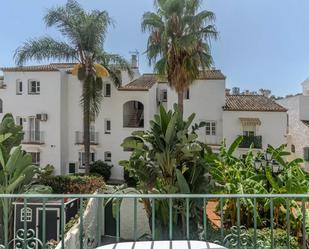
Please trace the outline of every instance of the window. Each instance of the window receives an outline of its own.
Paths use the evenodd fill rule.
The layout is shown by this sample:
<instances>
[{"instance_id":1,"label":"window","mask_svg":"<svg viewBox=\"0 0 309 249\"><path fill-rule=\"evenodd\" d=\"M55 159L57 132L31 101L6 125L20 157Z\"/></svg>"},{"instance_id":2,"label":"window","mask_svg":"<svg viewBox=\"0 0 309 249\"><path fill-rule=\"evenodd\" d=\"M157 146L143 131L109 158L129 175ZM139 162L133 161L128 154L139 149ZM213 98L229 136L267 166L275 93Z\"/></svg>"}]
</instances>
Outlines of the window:
<instances>
[{"instance_id":1,"label":"window","mask_svg":"<svg viewBox=\"0 0 309 249\"><path fill-rule=\"evenodd\" d=\"M40 82L35 80L29 80L28 85L28 93L31 94L40 94Z\"/></svg>"},{"instance_id":2,"label":"window","mask_svg":"<svg viewBox=\"0 0 309 249\"><path fill-rule=\"evenodd\" d=\"M30 208L22 208L21 210L20 217L20 221L22 222L26 221L27 222L32 222L32 209Z\"/></svg>"},{"instance_id":3,"label":"window","mask_svg":"<svg viewBox=\"0 0 309 249\"><path fill-rule=\"evenodd\" d=\"M23 84L21 80L17 80L16 83L16 93L17 95L21 95L23 91Z\"/></svg>"},{"instance_id":4,"label":"window","mask_svg":"<svg viewBox=\"0 0 309 249\"><path fill-rule=\"evenodd\" d=\"M110 97L111 95L111 84L107 83L106 85L105 83L104 96L106 97Z\"/></svg>"},{"instance_id":5,"label":"window","mask_svg":"<svg viewBox=\"0 0 309 249\"><path fill-rule=\"evenodd\" d=\"M214 121L206 121L206 135L211 136L209 135L215 136L216 134L216 122Z\"/></svg>"},{"instance_id":6,"label":"window","mask_svg":"<svg viewBox=\"0 0 309 249\"><path fill-rule=\"evenodd\" d=\"M3 113L3 102L1 98L0 101L0 113Z\"/></svg>"},{"instance_id":7,"label":"window","mask_svg":"<svg viewBox=\"0 0 309 249\"><path fill-rule=\"evenodd\" d=\"M295 153L296 149L294 144L292 144L291 147L291 152L294 153Z\"/></svg>"},{"instance_id":8,"label":"window","mask_svg":"<svg viewBox=\"0 0 309 249\"><path fill-rule=\"evenodd\" d=\"M189 98L190 100L190 92L189 87L184 94L184 99L188 100Z\"/></svg>"},{"instance_id":9,"label":"window","mask_svg":"<svg viewBox=\"0 0 309 249\"><path fill-rule=\"evenodd\" d=\"M108 151L104 153L104 158L105 162L111 162L112 158L112 153Z\"/></svg>"},{"instance_id":10,"label":"window","mask_svg":"<svg viewBox=\"0 0 309 249\"><path fill-rule=\"evenodd\" d=\"M163 102L167 102L167 97L168 99L167 95L167 91L168 90L164 89L160 91L160 101Z\"/></svg>"},{"instance_id":11,"label":"window","mask_svg":"<svg viewBox=\"0 0 309 249\"><path fill-rule=\"evenodd\" d=\"M253 131L243 131L243 136L255 136L255 132Z\"/></svg>"},{"instance_id":12,"label":"window","mask_svg":"<svg viewBox=\"0 0 309 249\"><path fill-rule=\"evenodd\" d=\"M309 147L305 147L304 150L304 161L309 162Z\"/></svg>"},{"instance_id":13,"label":"window","mask_svg":"<svg viewBox=\"0 0 309 249\"><path fill-rule=\"evenodd\" d=\"M16 125L18 125L22 127L23 125L23 118L18 116L16 118Z\"/></svg>"},{"instance_id":14,"label":"window","mask_svg":"<svg viewBox=\"0 0 309 249\"><path fill-rule=\"evenodd\" d=\"M40 152L29 152L30 156L31 154L32 159L32 163L35 165L40 165Z\"/></svg>"},{"instance_id":15,"label":"window","mask_svg":"<svg viewBox=\"0 0 309 249\"><path fill-rule=\"evenodd\" d=\"M79 159L78 157L79 166L80 168L84 168L85 166L85 153L83 152L79 152ZM90 163L96 162L95 161L95 152L91 152L90 155Z\"/></svg>"},{"instance_id":16,"label":"window","mask_svg":"<svg viewBox=\"0 0 309 249\"><path fill-rule=\"evenodd\" d=\"M105 130L105 134L111 134L111 121L109 119L105 119L105 125L104 126Z\"/></svg>"}]
</instances>

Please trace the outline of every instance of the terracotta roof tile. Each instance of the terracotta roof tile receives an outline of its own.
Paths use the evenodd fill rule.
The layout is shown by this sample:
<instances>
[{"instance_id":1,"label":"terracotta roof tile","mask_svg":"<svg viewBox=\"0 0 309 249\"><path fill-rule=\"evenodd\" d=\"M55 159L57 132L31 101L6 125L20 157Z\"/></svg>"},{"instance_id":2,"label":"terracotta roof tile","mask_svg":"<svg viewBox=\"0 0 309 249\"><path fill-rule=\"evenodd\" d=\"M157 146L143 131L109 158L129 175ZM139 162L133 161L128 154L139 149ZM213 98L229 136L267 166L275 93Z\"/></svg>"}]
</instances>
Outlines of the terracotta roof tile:
<instances>
[{"instance_id":1,"label":"terracotta roof tile","mask_svg":"<svg viewBox=\"0 0 309 249\"><path fill-rule=\"evenodd\" d=\"M148 91L158 80L156 75L152 74L145 74L140 77L123 86L119 87L118 90L127 91Z\"/></svg>"},{"instance_id":2,"label":"terracotta roof tile","mask_svg":"<svg viewBox=\"0 0 309 249\"><path fill-rule=\"evenodd\" d=\"M123 86L117 89L121 90L126 91L124 90L130 91L128 90L135 91L146 91L152 87L155 83L167 83L167 79L160 79L159 75L155 74L143 74L142 76ZM223 80L226 78L225 77L220 70L207 70L203 72L202 71L200 77L197 79L206 80Z\"/></svg>"},{"instance_id":3,"label":"terracotta roof tile","mask_svg":"<svg viewBox=\"0 0 309 249\"><path fill-rule=\"evenodd\" d=\"M287 110L283 107L271 99L266 97L262 95L226 95L226 103L224 107L222 108L226 111L253 111L272 112L286 112Z\"/></svg>"},{"instance_id":4,"label":"terracotta roof tile","mask_svg":"<svg viewBox=\"0 0 309 249\"><path fill-rule=\"evenodd\" d=\"M0 68L0 70L4 71L5 72L29 72L48 71L58 71L61 69L68 69L72 68L75 64L76 63L50 63L52 64L43 65L25 66L10 67L6 67Z\"/></svg>"},{"instance_id":5,"label":"terracotta roof tile","mask_svg":"<svg viewBox=\"0 0 309 249\"><path fill-rule=\"evenodd\" d=\"M309 120L302 120L302 121L305 125L309 127Z\"/></svg>"},{"instance_id":6,"label":"terracotta roof tile","mask_svg":"<svg viewBox=\"0 0 309 249\"><path fill-rule=\"evenodd\" d=\"M225 75L220 71L222 70L206 70L201 72L199 77L198 79L215 80L224 80L226 79Z\"/></svg>"}]
</instances>

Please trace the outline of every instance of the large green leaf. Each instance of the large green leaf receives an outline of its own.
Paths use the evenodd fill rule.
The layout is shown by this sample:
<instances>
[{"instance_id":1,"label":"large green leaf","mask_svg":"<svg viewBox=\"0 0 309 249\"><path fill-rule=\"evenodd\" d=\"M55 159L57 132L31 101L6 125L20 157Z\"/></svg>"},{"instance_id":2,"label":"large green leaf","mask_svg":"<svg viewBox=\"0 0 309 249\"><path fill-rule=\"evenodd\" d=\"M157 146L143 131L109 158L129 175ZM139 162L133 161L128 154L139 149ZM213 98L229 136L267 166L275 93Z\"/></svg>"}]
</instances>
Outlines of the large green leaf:
<instances>
[{"instance_id":1,"label":"large green leaf","mask_svg":"<svg viewBox=\"0 0 309 249\"><path fill-rule=\"evenodd\" d=\"M185 178L182 173L179 169L176 169L176 173L177 181L179 187L182 194L190 194L190 189L188 184Z\"/></svg>"}]
</instances>

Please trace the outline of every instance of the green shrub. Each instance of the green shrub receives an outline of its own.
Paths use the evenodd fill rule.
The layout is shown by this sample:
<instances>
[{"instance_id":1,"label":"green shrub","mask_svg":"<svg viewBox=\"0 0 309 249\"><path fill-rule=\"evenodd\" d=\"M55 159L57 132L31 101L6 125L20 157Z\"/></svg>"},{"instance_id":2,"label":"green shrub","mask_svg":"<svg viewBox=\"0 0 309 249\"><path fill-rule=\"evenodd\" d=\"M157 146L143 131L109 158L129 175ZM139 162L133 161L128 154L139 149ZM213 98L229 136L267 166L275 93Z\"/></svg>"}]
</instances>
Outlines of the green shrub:
<instances>
[{"instance_id":1,"label":"green shrub","mask_svg":"<svg viewBox=\"0 0 309 249\"><path fill-rule=\"evenodd\" d=\"M102 177L91 175L77 175L71 174L73 175L51 176L43 178L40 180L40 184L46 185L51 187L52 188L54 193L61 194L69 193L74 194L89 194L94 192L97 190L105 188L105 184L102 178Z\"/></svg>"},{"instance_id":2,"label":"green shrub","mask_svg":"<svg viewBox=\"0 0 309 249\"><path fill-rule=\"evenodd\" d=\"M288 248L287 243L287 233L285 230L281 229L274 229L274 249L281 249ZM271 229L267 228L263 228L265 229L257 229L257 240L263 241L266 248L270 248L271 242ZM293 236L290 236L290 247L291 249L295 249L299 248L298 245L297 238ZM254 229L249 229L248 231L248 235L252 238L254 237Z\"/></svg>"},{"instance_id":3,"label":"green shrub","mask_svg":"<svg viewBox=\"0 0 309 249\"><path fill-rule=\"evenodd\" d=\"M109 180L111 175L111 167L112 169L113 165L108 164L100 160L98 160L91 165L90 169L90 173L95 174L97 174L103 177L105 181Z\"/></svg>"}]
</instances>

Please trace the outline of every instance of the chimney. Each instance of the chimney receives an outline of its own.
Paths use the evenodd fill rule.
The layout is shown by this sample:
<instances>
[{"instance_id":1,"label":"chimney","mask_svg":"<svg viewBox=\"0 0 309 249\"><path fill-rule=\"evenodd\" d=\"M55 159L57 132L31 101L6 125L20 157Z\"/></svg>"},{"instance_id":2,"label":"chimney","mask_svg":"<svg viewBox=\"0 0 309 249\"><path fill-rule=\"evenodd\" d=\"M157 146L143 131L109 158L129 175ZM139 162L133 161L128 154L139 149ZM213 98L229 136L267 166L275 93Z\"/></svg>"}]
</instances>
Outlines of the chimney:
<instances>
[{"instance_id":1,"label":"chimney","mask_svg":"<svg viewBox=\"0 0 309 249\"><path fill-rule=\"evenodd\" d=\"M131 68L133 69L137 69L138 67L138 61L137 54L132 54L131 57Z\"/></svg>"}]
</instances>

